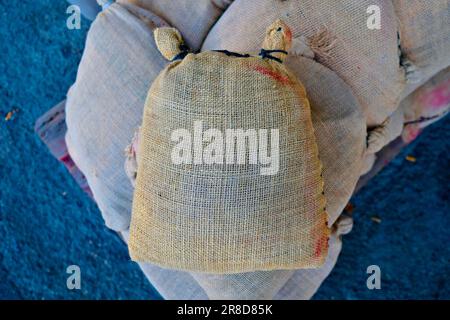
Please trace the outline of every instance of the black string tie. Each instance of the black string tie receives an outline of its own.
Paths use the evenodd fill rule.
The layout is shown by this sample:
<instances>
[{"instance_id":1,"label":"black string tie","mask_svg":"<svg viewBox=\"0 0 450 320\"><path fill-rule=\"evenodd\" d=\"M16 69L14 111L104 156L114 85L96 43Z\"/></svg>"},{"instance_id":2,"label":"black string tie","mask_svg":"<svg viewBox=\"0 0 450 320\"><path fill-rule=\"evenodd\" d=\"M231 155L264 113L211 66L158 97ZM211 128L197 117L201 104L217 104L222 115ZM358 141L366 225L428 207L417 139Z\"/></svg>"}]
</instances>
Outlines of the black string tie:
<instances>
[{"instance_id":1,"label":"black string tie","mask_svg":"<svg viewBox=\"0 0 450 320\"><path fill-rule=\"evenodd\" d=\"M183 43L184 44L180 44L179 48L180 52L171 60L172 62L177 60L181 60L184 59L189 52L190 51L188 46Z\"/></svg>"},{"instance_id":2,"label":"black string tie","mask_svg":"<svg viewBox=\"0 0 450 320\"><path fill-rule=\"evenodd\" d=\"M234 52L233 52L226 50L213 50L213 51L222 53L228 56L244 58L247 58L251 56L248 54L242 54Z\"/></svg>"},{"instance_id":3,"label":"black string tie","mask_svg":"<svg viewBox=\"0 0 450 320\"><path fill-rule=\"evenodd\" d=\"M287 55L288 53L287 51L281 50L271 50L261 49L260 53L259 54L263 59L267 58L278 62L280 63L284 62L282 60L276 57L271 55L273 53L281 53Z\"/></svg>"}]
</instances>

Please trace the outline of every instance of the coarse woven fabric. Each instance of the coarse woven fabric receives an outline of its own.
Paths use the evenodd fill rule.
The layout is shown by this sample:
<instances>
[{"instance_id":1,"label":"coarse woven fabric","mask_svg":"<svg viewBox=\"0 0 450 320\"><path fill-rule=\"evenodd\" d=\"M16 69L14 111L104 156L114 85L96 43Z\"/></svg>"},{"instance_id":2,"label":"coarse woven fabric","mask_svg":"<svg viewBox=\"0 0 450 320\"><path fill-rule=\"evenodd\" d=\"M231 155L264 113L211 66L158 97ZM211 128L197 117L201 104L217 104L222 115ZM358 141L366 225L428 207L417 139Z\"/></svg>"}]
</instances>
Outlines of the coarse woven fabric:
<instances>
[{"instance_id":1,"label":"coarse woven fabric","mask_svg":"<svg viewBox=\"0 0 450 320\"><path fill-rule=\"evenodd\" d=\"M323 265L319 268L311 269L289 270L265 271L224 275L214 275L194 273L190 273L200 286L194 292L200 296L205 293L209 299L216 300L274 300L306 300L311 298L319 288L322 283L330 273L336 263L338 257L342 247L342 241L341 236L350 232L353 225L352 219L346 216L341 216L333 227L333 231L330 236L328 255ZM178 292L168 292L170 299L182 299L183 297L173 295L185 294ZM190 282L189 289L191 290L196 287ZM188 284L187 275L183 275L184 279ZM173 275L176 279L181 275Z\"/></svg>"},{"instance_id":2,"label":"coarse woven fabric","mask_svg":"<svg viewBox=\"0 0 450 320\"><path fill-rule=\"evenodd\" d=\"M360 175L360 170L364 163L363 157L366 151L366 127L360 107L349 86L332 71L316 62L307 58L295 56L289 56L285 62L289 69L304 85L310 103L314 130L319 149L319 157L323 166L324 189L327 200L327 212L329 216L329 226L333 225L341 213L353 193L356 183ZM137 142L139 135L135 136L129 148L130 152L125 165L132 184L134 185L137 171L137 162L136 158L138 146ZM385 144L392 140L390 135L379 143ZM393 138L397 137L400 133L394 134Z\"/></svg>"},{"instance_id":3,"label":"coarse woven fabric","mask_svg":"<svg viewBox=\"0 0 450 320\"><path fill-rule=\"evenodd\" d=\"M450 66L437 74L402 101L399 109L404 115L405 121L405 125L403 129L402 136L403 140L408 143L414 140L421 132L424 128L440 119L449 113L450 109Z\"/></svg>"},{"instance_id":4,"label":"coarse woven fabric","mask_svg":"<svg viewBox=\"0 0 450 320\"><path fill-rule=\"evenodd\" d=\"M294 42L302 37L307 39L313 50L315 59L335 72L351 87L361 106L366 117L368 126L372 127L381 124L398 106L401 94L405 86L405 71L400 67L398 50L397 21L392 2L387 0L350 0L338 2L334 0L306 0L302 1L292 0L281 1L263 0L258 1L242 0L235 0L214 26L205 40L203 50L225 49L245 52L257 49L262 39L263 31L267 24L280 17L292 27ZM370 30L367 26L367 20L369 16L366 12L370 5L377 5L381 10L381 30Z\"/></svg>"},{"instance_id":5,"label":"coarse woven fabric","mask_svg":"<svg viewBox=\"0 0 450 320\"><path fill-rule=\"evenodd\" d=\"M311 108L313 126L319 150L319 157L323 166L324 191L327 201L327 211L329 218L329 227L333 225L350 199L361 172L361 168L364 164L364 156L367 151L366 144L366 127L363 114L357 101L348 85L332 71L324 66L308 58L296 56L288 56L285 62L289 69L300 81L305 87ZM399 135L403 126L403 118L397 116L390 118L377 130L384 135L377 140L373 134L369 146L373 148L383 146ZM134 185L137 171L138 140L139 134L136 134L128 148L129 152L125 162L125 168L132 184ZM392 131L390 126L386 129L386 123L395 124Z\"/></svg>"},{"instance_id":6,"label":"coarse woven fabric","mask_svg":"<svg viewBox=\"0 0 450 320\"><path fill-rule=\"evenodd\" d=\"M392 0L399 23L399 30L400 46L402 54L402 63L405 66L408 83L403 96L406 96L423 84L433 76L450 65L450 0L435 0L431 1L413 0Z\"/></svg>"},{"instance_id":7,"label":"coarse woven fabric","mask_svg":"<svg viewBox=\"0 0 450 320\"><path fill-rule=\"evenodd\" d=\"M319 157L323 166L324 189L327 202L327 212L329 216L329 227L334 224L348 202L359 178L364 155L366 151L366 141L367 131L364 117L360 106L351 89L336 73L324 66L308 58L293 56L289 56L286 61L288 68L304 85L311 105L313 126L319 149Z\"/></svg>"},{"instance_id":8,"label":"coarse woven fabric","mask_svg":"<svg viewBox=\"0 0 450 320\"><path fill-rule=\"evenodd\" d=\"M327 201L327 212L329 216L329 226L333 225L348 202L358 179L366 141L366 128L364 118L360 110L359 106L348 85L331 70L310 59L296 56L289 56L285 62L289 68L301 81L305 87L311 107L313 124L319 149L319 156L323 165L324 190ZM210 299L229 299L236 296L242 299L273 299L277 293L295 273L306 278L313 270L305 273L300 270L275 270L271 271L250 272L225 275L211 275L203 273L194 273L183 275L190 283L194 278L201 285L203 294L207 294ZM294 285L290 285L292 292L285 289L284 294L307 298L310 292L314 293L332 268L322 267L316 273L321 275L309 281L304 279ZM137 165L139 133L133 138L125 165L133 185L137 170ZM158 281L159 277L153 274L159 274L160 270L156 267L147 265L143 269ZM330 250L327 259L335 262L339 252ZM160 288L167 297L175 298L164 285L160 284ZM167 272L177 279L182 276L178 273Z\"/></svg>"},{"instance_id":9,"label":"coarse woven fabric","mask_svg":"<svg viewBox=\"0 0 450 320\"><path fill-rule=\"evenodd\" d=\"M327 254L329 231L323 191L322 169L311 119L310 108L303 85L279 62L268 58L255 56L237 57L221 52L204 52L197 54L188 54L183 60L170 63L153 82L147 98L139 143L139 164L134 195L129 247L132 259L175 269L212 273L233 273L262 270L305 268L317 268L323 264ZM251 130L271 130L271 147L279 147L279 169L269 176L260 173L261 165L249 163L252 154L265 152L260 134L257 150L233 148L231 155L236 159L249 156L244 163L231 163L218 151L222 159L213 163L203 163L194 153L194 162L175 164L172 157L172 133L180 128L192 132L195 121L203 121L203 126L224 134L228 129ZM288 50L291 42L291 31L283 22L277 21L268 28L263 45L266 50ZM156 30L159 48L164 56L171 59L173 45L167 42L178 38ZM221 144L226 141L227 153L231 142L214 137L214 141ZM279 131L279 144L273 141L273 129ZM276 59L282 59L282 55L276 52Z\"/></svg>"},{"instance_id":10,"label":"coarse woven fabric","mask_svg":"<svg viewBox=\"0 0 450 320\"><path fill-rule=\"evenodd\" d=\"M105 11L99 14L92 24L88 34L84 53L78 69L76 81L67 94L66 109L66 119L68 130L66 136L66 141L70 155L80 169L84 173L108 228L116 230L128 230L130 221L132 196L133 189L123 168L123 157L124 149L137 126L142 120L142 112L147 91L152 81L166 64L156 48L152 32L155 27L167 24L150 12L132 5L113 4Z\"/></svg>"},{"instance_id":11,"label":"coarse woven fabric","mask_svg":"<svg viewBox=\"0 0 450 320\"><path fill-rule=\"evenodd\" d=\"M232 0L146 0L118 0L122 3L132 3L150 11L162 18L172 26L176 28L182 32L184 39L189 47L194 51L200 50L203 41L212 26L232 1Z\"/></svg>"}]
</instances>

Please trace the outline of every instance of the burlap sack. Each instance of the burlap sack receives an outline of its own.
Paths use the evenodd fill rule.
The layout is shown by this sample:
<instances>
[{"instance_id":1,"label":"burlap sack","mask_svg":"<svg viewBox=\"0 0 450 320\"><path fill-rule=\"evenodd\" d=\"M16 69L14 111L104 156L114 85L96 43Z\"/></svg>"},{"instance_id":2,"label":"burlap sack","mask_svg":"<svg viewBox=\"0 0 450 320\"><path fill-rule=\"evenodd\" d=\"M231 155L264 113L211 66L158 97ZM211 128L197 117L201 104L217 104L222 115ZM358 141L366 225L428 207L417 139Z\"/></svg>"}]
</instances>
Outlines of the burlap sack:
<instances>
[{"instance_id":1,"label":"burlap sack","mask_svg":"<svg viewBox=\"0 0 450 320\"><path fill-rule=\"evenodd\" d=\"M401 134L405 142L410 142L416 138L424 127L437 120L444 115L449 103L447 97L449 84L444 83L448 77L448 70L435 75L450 65L450 0L425 1L419 0L397 0L392 2L399 21L399 46L401 53L400 63L404 68L406 73L407 85L402 94L403 99L399 108L378 127L371 131L368 138L368 158L371 162L371 156Z\"/></svg>"},{"instance_id":2,"label":"burlap sack","mask_svg":"<svg viewBox=\"0 0 450 320\"><path fill-rule=\"evenodd\" d=\"M278 18L284 19L293 29L294 42L302 42L302 36L306 39L314 54L315 59L335 72L350 86L361 105L370 127L381 124L397 107L400 101L400 95L405 85L405 71L400 66L397 32L397 21L391 1L381 0L349 0L345 1L325 0L321 1L311 0L298 1L294 0L279 1L265 0L256 1L242 0L235 0L214 26L205 40L202 50L226 49L236 51L250 51L258 48L264 29L268 22ZM370 30L367 26L367 8L372 5L377 5L381 10L381 30Z\"/></svg>"},{"instance_id":3,"label":"burlap sack","mask_svg":"<svg viewBox=\"0 0 450 320\"><path fill-rule=\"evenodd\" d=\"M96 179L96 199L99 203L108 225L116 229L124 229L128 224L132 193L132 189L127 187L127 183L118 178L123 172L122 158L117 162L117 157L122 155L123 146L118 146L111 152L105 151L105 146L115 145L110 143L104 146L96 144L96 148L92 148L87 156L81 158L77 163L85 163L84 171L90 173L90 181L94 178L92 174L94 167L103 161L109 165L102 169L106 172ZM141 118L141 108L133 107L128 110L125 116L121 119L122 104L115 103L115 99L109 99L107 98L123 92L113 90L115 86L110 86L110 88L103 88L102 95L88 97L85 90L74 90L74 94L78 93L85 96L82 105L75 105L72 107L80 109L80 114L89 109L89 118L77 117L71 121L78 122L77 127L85 126L90 127L90 135L79 135L76 131L72 134L77 137L77 148L83 149L96 134L97 130L103 133L103 128L107 128L111 127L116 129L112 131L107 131L102 135L119 133L118 137L111 137L111 141L115 140L122 141L123 131L128 139L133 134L134 128L134 124L140 121L135 120ZM353 127L355 122L352 120L358 118L352 110L352 108L348 108L343 112L337 103L337 107L332 109L336 111L335 115L330 117L325 123L325 128L319 129L316 126L316 133L318 134L319 146L324 145L324 150L330 150L331 157L323 159L324 164L328 163L332 164L341 162L344 163L352 163L351 158L352 152L348 152L347 154L337 153L332 149L337 141L342 141L342 137L350 137L349 143L353 135L348 135L348 129ZM114 50L102 50L103 58L100 54L96 56L100 62L105 61L114 61L129 56L129 52L123 55L119 53L123 50L128 51L128 47L122 46L118 43ZM100 36L96 34L102 34L106 39L115 37L108 34L115 29L119 29L119 25L115 19L113 28L96 28L97 23L93 25L93 29L89 35L95 35L94 40L88 42L86 56L93 49L89 50ZM80 69L84 69L85 77L92 80L87 88L91 87L95 89L96 85L95 77L103 71L98 70L96 66L100 64L93 59L83 59L83 61L89 61L89 65L84 67L80 66ZM137 74L137 79L144 79L150 75L154 75L162 68L159 63L155 63L156 68L155 72L151 72L151 67L143 67L130 65L125 69ZM146 95L148 86L143 83L133 89L135 94L131 100L136 100L136 106L141 99L142 106ZM148 56L157 61L161 61L159 53L154 53L154 48L151 41L144 40L140 42L150 45L139 46L140 50L134 49L135 52L141 50L149 50ZM324 167L324 180L329 176L333 184L338 185L340 180L339 175L335 179L326 172L332 173L337 171L331 167L327 171L327 166ZM311 89L303 78L304 83L308 90L312 102L313 120L315 115L315 106L321 103L314 103ZM137 37L134 35L143 30L147 33L146 28L137 28L126 34L132 40ZM317 92L317 98L329 92L330 91L319 88ZM137 20L134 16L139 16L144 23L146 22L145 15L141 14L137 15L134 10L132 19ZM127 83L121 82L120 86L126 91L133 83ZM103 197L100 193L105 183L108 187L106 193L107 197ZM97 110L106 110L109 117L105 117L103 113L97 114ZM122 79L116 76L111 76L108 82ZM139 60L148 66L149 62L145 58ZM323 107L324 113L326 116L328 107ZM335 92L347 92L344 90L340 89L336 89ZM112 184L110 177L117 176ZM303 72L304 78L308 78L307 72ZM347 150L347 147L343 148L341 147L335 150ZM336 136L336 139L328 139L332 135ZM328 205L329 209L333 204L332 200ZM316 77L311 77L310 81L315 81ZM357 136L357 131L355 131L353 137ZM71 153L76 153L74 147ZM344 155L344 160L338 160ZM87 154L83 150L80 154ZM329 183L326 183L325 188L326 190ZM107 102L102 104L106 97ZM352 166L343 166L344 169ZM104 18L104 16L100 16L99 20ZM111 40L110 45L115 45ZM153 79L148 79L149 84ZM118 117L114 116L119 111ZM324 130L321 135L319 130ZM327 97L327 101L333 100ZM330 141L327 147L326 141ZM123 203L123 205L116 205L119 203ZM118 66L124 63L117 63ZM346 144L342 142L342 147ZM339 188L335 190L339 193ZM111 10L117 10L112 7ZM139 35L137 38L143 38ZM349 176L344 174L343 177ZM331 121L335 116L335 120ZM322 141L319 137L323 137ZM96 97L96 100L91 100Z\"/></svg>"},{"instance_id":4,"label":"burlap sack","mask_svg":"<svg viewBox=\"0 0 450 320\"><path fill-rule=\"evenodd\" d=\"M327 210L330 226L334 223L348 202L354 190L364 164L364 157L367 152L366 145L366 127L360 107L356 99L353 95L348 85L333 72L320 64L307 58L295 56L288 56L285 63L291 71L303 84L307 92L311 107L313 125L319 149L319 157L323 165L324 190L327 200ZM128 149L125 167L133 185L137 172L137 166L136 153L138 153L138 139L139 135L135 135ZM387 143L399 135L403 126L401 121L400 130L397 134L398 118L396 115L394 121L386 121L395 128L382 126L383 133L387 133L387 137L383 137L383 143ZM379 141L373 141L372 149Z\"/></svg>"},{"instance_id":5,"label":"burlap sack","mask_svg":"<svg viewBox=\"0 0 450 320\"><path fill-rule=\"evenodd\" d=\"M349 87L332 71L308 58L289 56L285 62L293 73L298 77L305 86L311 106L313 124L319 148L319 157L323 164L324 187L330 226L335 223L351 196L358 180L366 142L366 125L358 104ZM244 299L272 299L279 290L293 274L295 270L278 270L269 272L251 272L228 275L211 275L196 273L186 277L197 280L209 298L224 298L238 297ZM321 281L304 281L296 284L296 295L308 297L307 292L315 292L332 267L321 270ZM129 170L132 182L137 171L137 162L135 157L138 152L138 136L134 137L126 166ZM147 272L159 272L153 267L146 267ZM336 261L339 250L333 253L332 261ZM169 297L173 295L163 289Z\"/></svg>"},{"instance_id":6,"label":"burlap sack","mask_svg":"<svg viewBox=\"0 0 450 320\"><path fill-rule=\"evenodd\" d=\"M134 131L142 119L142 113L147 91L153 80L166 64L156 48L152 31L157 26L166 25L163 21L150 12L132 5L113 4L93 22L88 34L84 53L78 71L76 81L67 94L66 111L66 119L68 130L66 137L69 152L76 164L86 176L87 180L108 227L117 230L125 230L129 227L133 189L123 169L123 151Z\"/></svg>"},{"instance_id":7,"label":"burlap sack","mask_svg":"<svg viewBox=\"0 0 450 320\"><path fill-rule=\"evenodd\" d=\"M163 28L155 30L155 38L159 49L166 58L172 61L151 86L144 111L139 147L139 164L134 195L129 247L132 260L149 262L171 268L214 273L228 273L264 270L318 267L323 264L327 252L328 230L320 162L312 124L309 105L304 88L282 63L291 40L291 32L281 21L277 21L268 30L259 56L242 55L228 52L205 52L198 54L187 54L179 34L175 29ZM262 162L255 162L256 156L261 160L265 142L260 130L270 130L271 155L279 152L279 163L274 171L266 172ZM243 150L228 135L230 130L259 131L258 147L253 149L251 141ZM210 162L205 151L199 156L191 148L191 131L194 131L193 144L209 149L214 143L214 153L220 155ZM176 140L189 147L181 152L189 155L178 164L173 155L180 152L174 147ZM212 130L209 138L196 140L195 126L201 125ZM189 139L177 136L180 129Z\"/></svg>"},{"instance_id":8,"label":"burlap sack","mask_svg":"<svg viewBox=\"0 0 450 320\"><path fill-rule=\"evenodd\" d=\"M400 47L402 54L402 63L406 68L408 83L403 96L406 96L441 70L450 65L450 0L435 0L431 1L415 0L394 0L393 3L399 22L399 29Z\"/></svg>"},{"instance_id":9,"label":"burlap sack","mask_svg":"<svg viewBox=\"0 0 450 320\"><path fill-rule=\"evenodd\" d=\"M143 0L119 0L119 2L130 2L148 10L154 13L182 32L184 39L189 47L194 51L199 50L204 39L212 26L217 20L222 13L233 0Z\"/></svg>"}]
</instances>

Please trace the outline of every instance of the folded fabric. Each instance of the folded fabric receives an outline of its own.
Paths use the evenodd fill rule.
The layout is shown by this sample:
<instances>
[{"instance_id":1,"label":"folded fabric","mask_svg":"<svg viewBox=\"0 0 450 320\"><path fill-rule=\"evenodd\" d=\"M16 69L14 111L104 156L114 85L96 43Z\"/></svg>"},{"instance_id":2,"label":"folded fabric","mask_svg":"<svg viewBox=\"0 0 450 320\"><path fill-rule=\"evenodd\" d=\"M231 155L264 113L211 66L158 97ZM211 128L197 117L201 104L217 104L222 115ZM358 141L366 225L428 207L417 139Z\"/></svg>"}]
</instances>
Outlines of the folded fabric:
<instances>
[{"instance_id":1,"label":"folded fabric","mask_svg":"<svg viewBox=\"0 0 450 320\"><path fill-rule=\"evenodd\" d=\"M63 101L39 117L35 124L35 132L46 145L53 156L61 162L71 174L82 190L86 192L92 198L92 192L84 175L79 169L73 160L67 149L67 146L65 141L65 137L67 130L65 115L65 105L66 101Z\"/></svg>"}]
</instances>

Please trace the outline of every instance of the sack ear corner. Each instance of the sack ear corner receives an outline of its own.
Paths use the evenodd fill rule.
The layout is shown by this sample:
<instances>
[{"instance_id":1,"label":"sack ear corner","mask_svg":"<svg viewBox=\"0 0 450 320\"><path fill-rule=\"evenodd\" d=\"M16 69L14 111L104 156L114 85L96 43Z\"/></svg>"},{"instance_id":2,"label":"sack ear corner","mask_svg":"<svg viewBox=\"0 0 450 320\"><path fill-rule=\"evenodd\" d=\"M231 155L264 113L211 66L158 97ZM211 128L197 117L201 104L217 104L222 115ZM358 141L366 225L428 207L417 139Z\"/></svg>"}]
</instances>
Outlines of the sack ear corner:
<instances>
[{"instance_id":1,"label":"sack ear corner","mask_svg":"<svg viewBox=\"0 0 450 320\"><path fill-rule=\"evenodd\" d=\"M266 31L266 35L263 44L263 48L269 50L280 50L287 51L291 48L292 42L292 32L289 26L281 19L277 19L268 27Z\"/></svg>"},{"instance_id":2,"label":"sack ear corner","mask_svg":"<svg viewBox=\"0 0 450 320\"><path fill-rule=\"evenodd\" d=\"M175 60L178 56L184 52L187 52L187 48L184 43L184 41L180 33L177 29L170 27L161 27L154 30L154 37L156 45L161 54L169 61Z\"/></svg>"}]
</instances>

